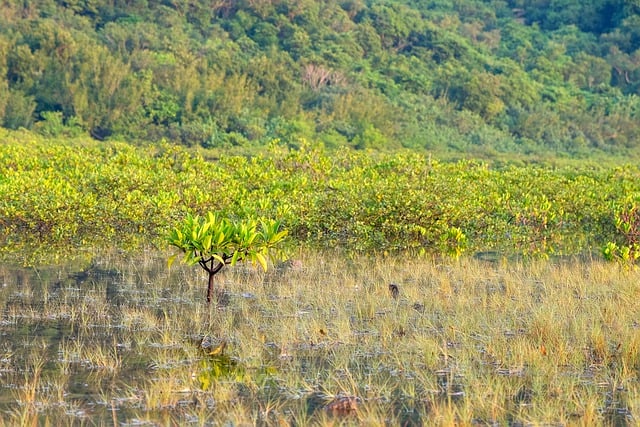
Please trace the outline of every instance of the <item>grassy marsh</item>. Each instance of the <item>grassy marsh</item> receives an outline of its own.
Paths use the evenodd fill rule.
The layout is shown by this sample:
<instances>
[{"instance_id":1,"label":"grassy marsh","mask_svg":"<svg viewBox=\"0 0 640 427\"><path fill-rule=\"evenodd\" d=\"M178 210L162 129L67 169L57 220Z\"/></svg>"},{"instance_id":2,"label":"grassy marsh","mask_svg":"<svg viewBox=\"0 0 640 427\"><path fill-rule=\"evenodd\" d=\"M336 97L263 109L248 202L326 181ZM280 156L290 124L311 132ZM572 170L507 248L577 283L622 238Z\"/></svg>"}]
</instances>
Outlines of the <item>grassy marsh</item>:
<instances>
[{"instance_id":1,"label":"grassy marsh","mask_svg":"<svg viewBox=\"0 0 640 427\"><path fill-rule=\"evenodd\" d=\"M265 273L244 266L226 269L219 277L218 307L204 304L205 279L198 267L166 266L166 254L149 253L136 257L101 255L82 265L29 270L0 266L0 425L32 424L67 425L349 425L623 425L637 422L640 410L640 272L613 264L578 259L505 263L466 259L457 262L430 259L372 258L344 258L337 252L300 252L295 261ZM221 354L212 357L206 352L226 342ZM387 285L398 283L399 297L393 298Z\"/></svg>"}]
</instances>

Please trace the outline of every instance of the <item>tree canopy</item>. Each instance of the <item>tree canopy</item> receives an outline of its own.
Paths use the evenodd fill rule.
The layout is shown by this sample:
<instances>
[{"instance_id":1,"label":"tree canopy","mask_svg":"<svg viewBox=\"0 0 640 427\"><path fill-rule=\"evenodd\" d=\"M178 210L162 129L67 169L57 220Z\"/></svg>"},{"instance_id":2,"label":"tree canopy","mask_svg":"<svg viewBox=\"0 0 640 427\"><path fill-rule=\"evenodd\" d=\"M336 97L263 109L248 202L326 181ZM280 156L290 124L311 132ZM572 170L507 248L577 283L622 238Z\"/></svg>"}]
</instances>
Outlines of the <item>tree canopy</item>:
<instances>
[{"instance_id":1,"label":"tree canopy","mask_svg":"<svg viewBox=\"0 0 640 427\"><path fill-rule=\"evenodd\" d=\"M326 147L349 146L360 149L393 149L403 147L432 151L451 150L482 153L555 151L569 155L585 155L595 150L620 153L640 149L640 5L637 1L519 0L238 0L2 0L0 23L0 125L12 129L24 127L52 136L87 133L97 139L118 138L132 141L165 139L187 145L213 147L262 145L276 138L294 146L301 137L322 142Z\"/></svg>"}]
</instances>

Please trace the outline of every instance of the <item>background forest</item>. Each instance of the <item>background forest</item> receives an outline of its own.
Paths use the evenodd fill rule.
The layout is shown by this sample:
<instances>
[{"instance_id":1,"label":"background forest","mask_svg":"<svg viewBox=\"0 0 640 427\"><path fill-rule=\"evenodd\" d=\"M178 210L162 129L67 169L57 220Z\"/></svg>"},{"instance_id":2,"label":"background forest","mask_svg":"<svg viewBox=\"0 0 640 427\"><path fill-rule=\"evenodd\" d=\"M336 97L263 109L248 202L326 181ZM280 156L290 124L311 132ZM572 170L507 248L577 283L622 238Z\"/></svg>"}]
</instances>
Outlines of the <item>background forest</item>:
<instances>
[{"instance_id":1,"label":"background forest","mask_svg":"<svg viewBox=\"0 0 640 427\"><path fill-rule=\"evenodd\" d=\"M255 148L277 138L293 147L304 137L331 148L341 146L392 150L404 147L438 153L461 153L489 157L498 153L541 154L582 157L598 152L626 156L640 150L640 3L636 0L507 0L328 0L0 0L0 124L8 129L29 128L47 136L72 136L86 133L99 140L157 141L163 138L190 146Z\"/></svg>"}]
</instances>

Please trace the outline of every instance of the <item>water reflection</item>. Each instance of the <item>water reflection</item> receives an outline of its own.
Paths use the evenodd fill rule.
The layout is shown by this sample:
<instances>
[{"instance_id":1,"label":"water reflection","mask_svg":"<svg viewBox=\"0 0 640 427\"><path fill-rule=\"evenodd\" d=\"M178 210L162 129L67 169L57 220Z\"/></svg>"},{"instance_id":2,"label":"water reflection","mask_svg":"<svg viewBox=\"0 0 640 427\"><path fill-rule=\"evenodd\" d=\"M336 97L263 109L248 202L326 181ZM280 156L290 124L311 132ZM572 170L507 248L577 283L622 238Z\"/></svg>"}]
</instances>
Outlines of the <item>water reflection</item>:
<instances>
[{"instance_id":1,"label":"water reflection","mask_svg":"<svg viewBox=\"0 0 640 427\"><path fill-rule=\"evenodd\" d=\"M386 279L378 290L368 260L355 266L308 264L305 271L291 269L266 273L241 265L220 276L218 306L205 305L206 279L199 269L174 264L168 271L165 255L152 253L135 256L100 254L91 259L54 267L30 268L0 265L0 426L16 424L99 424L117 425L206 423L213 418L219 425L228 420L252 420L257 424L313 424L331 417L345 417L346 422L361 421L374 414L389 425L428 425L434 414L467 410L468 419L479 425L517 425L545 410L543 399L552 393L569 393L574 400L589 394L593 416L608 425L624 425L634 420L635 384L622 377L624 365L618 350L587 353L587 359L570 358L571 365L557 366L546 354L528 350L529 363L505 364L495 354L522 356L527 343L528 319L520 316L510 323L498 316L481 317L480 328L469 322L459 329L457 323L471 320L468 309L454 311L455 305L471 300L473 309L483 310L479 302L517 305L529 298L526 306L537 307L556 286L534 278L509 290L507 272L488 270L495 278L468 276L454 281L456 270L430 270L440 281L415 276L417 286L403 286L399 299L389 295ZM485 386L492 387L501 412L496 415L481 405ZM582 422L593 418L577 409L566 415ZM548 382L566 378L566 391L560 383L550 392ZM549 375L540 367L553 368L558 375ZM572 296L567 304L584 302ZM464 299L475 287L476 297ZM440 283L455 283L450 287L436 286Z\"/></svg>"},{"instance_id":2,"label":"water reflection","mask_svg":"<svg viewBox=\"0 0 640 427\"><path fill-rule=\"evenodd\" d=\"M27 268L5 264L0 269L0 414L15 414L32 405L40 422L56 416L56 412L99 420L125 422L133 414L120 404L114 413L113 398L139 393L125 384L148 382L157 354L149 349L167 344L158 329L171 306L170 302L178 301L181 307L197 304L191 272L178 269L168 270L163 256L129 258L101 255L88 262L77 262L55 267ZM156 318L152 318L140 307L156 307ZM132 331L147 329L146 333L132 338Z\"/></svg>"}]
</instances>

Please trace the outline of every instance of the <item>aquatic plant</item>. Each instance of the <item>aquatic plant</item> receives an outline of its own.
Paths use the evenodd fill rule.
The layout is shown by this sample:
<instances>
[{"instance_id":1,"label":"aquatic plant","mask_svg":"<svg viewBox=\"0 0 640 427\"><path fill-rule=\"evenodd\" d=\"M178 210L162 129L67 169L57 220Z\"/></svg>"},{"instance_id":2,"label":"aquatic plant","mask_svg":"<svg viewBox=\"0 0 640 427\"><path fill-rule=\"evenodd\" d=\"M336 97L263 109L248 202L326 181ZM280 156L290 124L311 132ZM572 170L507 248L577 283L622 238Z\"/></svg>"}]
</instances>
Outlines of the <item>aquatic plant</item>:
<instances>
[{"instance_id":1,"label":"aquatic plant","mask_svg":"<svg viewBox=\"0 0 640 427\"><path fill-rule=\"evenodd\" d=\"M188 215L181 224L173 229L168 238L169 244L178 248L184 253L183 262L192 265L199 264L208 274L207 304L211 302L214 288L214 276L226 265L233 265L241 261L248 261L254 264L259 264L266 271L268 267L268 257L274 254L282 258L282 252L273 250L280 244L287 235L287 230L280 230L280 222L273 220L247 220L235 222L227 218L220 217L211 212L204 217ZM170 266L178 254L168 258Z\"/></svg>"}]
</instances>

